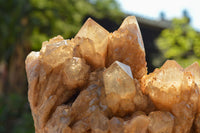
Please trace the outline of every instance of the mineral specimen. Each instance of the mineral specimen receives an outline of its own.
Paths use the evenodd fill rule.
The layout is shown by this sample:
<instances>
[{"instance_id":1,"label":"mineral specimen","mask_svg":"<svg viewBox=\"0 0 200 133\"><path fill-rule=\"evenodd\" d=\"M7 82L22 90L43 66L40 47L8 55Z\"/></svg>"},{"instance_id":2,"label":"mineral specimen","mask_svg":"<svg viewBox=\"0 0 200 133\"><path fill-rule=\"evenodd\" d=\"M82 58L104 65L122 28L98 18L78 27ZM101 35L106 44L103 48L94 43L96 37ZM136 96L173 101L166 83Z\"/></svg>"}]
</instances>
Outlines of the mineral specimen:
<instances>
[{"instance_id":1,"label":"mineral specimen","mask_svg":"<svg viewBox=\"0 0 200 133\"><path fill-rule=\"evenodd\" d=\"M144 47L139 27L134 16L130 16L125 19L120 27L117 31L110 33L90 18L87 20L75 37L70 40L66 40L61 36L55 37L43 43L40 52L31 52L27 57L25 62L29 88L28 93L28 99L30 103L36 133L130 133L183 133L200 132L200 97L199 93L200 81L200 68L197 62L193 64L184 70L179 64L171 60L166 61L162 67L147 75Z\"/></svg>"},{"instance_id":2,"label":"mineral specimen","mask_svg":"<svg viewBox=\"0 0 200 133\"><path fill-rule=\"evenodd\" d=\"M71 51L70 44L67 45L63 44L63 39L59 36L52 39L44 45L40 52L32 52L27 56L26 63L26 68L29 85L28 97L32 111L33 118L35 123L36 132L41 132L44 128L47 122L51 116L58 106L64 103L68 100L82 87L87 84L87 80L89 76L88 72L89 72L90 67L85 63L84 59L79 58L75 57L72 57ZM70 50L67 53L66 50Z\"/></svg>"}]
</instances>

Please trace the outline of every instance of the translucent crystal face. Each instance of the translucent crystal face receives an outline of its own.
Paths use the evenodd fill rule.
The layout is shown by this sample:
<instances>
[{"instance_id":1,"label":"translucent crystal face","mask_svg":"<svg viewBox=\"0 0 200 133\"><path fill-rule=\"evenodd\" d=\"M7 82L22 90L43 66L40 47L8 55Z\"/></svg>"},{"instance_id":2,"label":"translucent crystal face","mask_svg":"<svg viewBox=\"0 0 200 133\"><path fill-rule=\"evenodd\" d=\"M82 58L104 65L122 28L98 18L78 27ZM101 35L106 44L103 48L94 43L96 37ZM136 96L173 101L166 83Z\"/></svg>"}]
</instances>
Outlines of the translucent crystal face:
<instances>
[{"instance_id":1,"label":"translucent crystal face","mask_svg":"<svg viewBox=\"0 0 200 133\"><path fill-rule=\"evenodd\" d=\"M130 67L120 62L116 61L112 64L112 65L103 72L104 87L105 91L106 97L105 96L107 102L106 102L108 106L114 114L121 116L123 116L128 113L133 112L135 108L134 100L133 97L135 96L136 90L135 84L133 78L130 68Z\"/></svg>"},{"instance_id":2,"label":"translucent crystal face","mask_svg":"<svg viewBox=\"0 0 200 133\"><path fill-rule=\"evenodd\" d=\"M79 49L79 51L82 57L96 68L103 67L105 66L105 59L107 51L107 44L109 32L106 30L101 26L91 19L89 18L84 24L75 37L75 40L79 40L83 41L84 46L80 46ZM89 50L87 49L91 50L89 52L85 52ZM82 45L81 42L80 45Z\"/></svg>"},{"instance_id":3,"label":"translucent crystal face","mask_svg":"<svg viewBox=\"0 0 200 133\"><path fill-rule=\"evenodd\" d=\"M191 73L193 76L196 84L200 87L200 67L198 63L196 62L186 68L185 71L187 72L191 72Z\"/></svg>"},{"instance_id":4,"label":"translucent crystal face","mask_svg":"<svg viewBox=\"0 0 200 133\"><path fill-rule=\"evenodd\" d=\"M137 38L140 46L141 48L141 49L145 50L144 47L143 40L141 34L140 29L135 16L130 16L126 18L125 19L122 24L121 23L120 29L124 29L124 28L129 30L133 33L136 33Z\"/></svg>"},{"instance_id":5,"label":"translucent crystal face","mask_svg":"<svg viewBox=\"0 0 200 133\"><path fill-rule=\"evenodd\" d=\"M71 58L65 61L63 72L64 73L63 75L64 81L63 79L64 84L65 84L70 88L75 88L83 85L86 81L87 78L88 80L88 74L90 67L85 63L84 59L78 58L79 57L75 57Z\"/></svg>"},{"instance_id":6,"label":"translucent crystal face","mask_svg":"<svg viewBox=\"0 0 200 133\"><path fill-rule=\"evenodd\" d=\"M117 65L121 67L121 70L122 68L124 72L126 72L133 80L133 78L130 66L129 66L118 61L114 62L118 64Z\"/></svg>"},{"instance_id":7,"label":"translucent crystal face","mask_svg":"<svg viewBox=\"0 0 200 133\"><path fill-rule=\"evenodd\" d=\"M73 45L69 42L68 44L68 40L64 40L62 37L58 36L59 37L56 37L52 39L48 42L43 43L43 46L41 50L40 51L40 57L44 63L48 64L53 67L55 67L64 62L67 58L71 58L73 55Z\"/></svg>"},{"instance_id":8,"label":"translucent crystal face","mask_svg":"<svg viewBox=\"0 0 200 133\"><path fill-rule=\"evenodd\" d=\"M123 22L119 29L116 31L110 34L109 38L108 47L108 51L106 65L107 67L111 65L113 62L117 60L121 62L130 66L134 78L139 79L143 78L141 77L147 74L146 63L145 56L145 52L141 35L139 28L136 21L135 17L127 17Z\"/></svg>"},{"instance_id":9,"label":"translucent crystal face","mask_svg":"<svg viewBox=\"0 0 200 133\"><path fill-rule=\"evenodd\" d=\"M124 98L130 93L135 93L135 85L133 79L133 78L130 67L124 64L117 61L116 61L104 72L103 77L104 77L105 91L106 94L115 93L119 94L122 98Z\"/></svg>"},{"instance_id":10,"label":"translucent crystal face","mask_svg":"<svg viewBox=\"0 0 200 133\"><path fill-rule=\"evenodd\" d=\"M162 89L162 91L164 91L168 92L168 89L170 89L170 87L174 86L174 91L177 91L178 93L180 86L181 88L181 84L183 79L183 72L180 71L176 68L170 68L166 69L162 71L162 69L156 76L155 75L156 79L153 83L154 86L158 88Z\"/></svg>"},{"instance_id":11,"label":"translucent crystal face","mask_svg":"<svg viewBox=\"0 0 200 133\"><path fill-rule=\"evenodd\" d=\"M183 92L188 91L194 87L194 85L191 76L184 73L183 68L174 61L170 60L169 60L165 62L165 63L162 67L146 77L142 78L145 79L144 82L144 83L146 87L145 90L147 92L154 103L158 108L163 108L171 110L172 106L180 102L182 98L188 97L191 95L182 95Z\"/></svg>"},{"instance_id":12,"label":"translucent crystal face","mask_svg":"<svg viewBox=\"0 0 200 133\"><path fill-rule=\"evenodd\" d=\"M169 112L155 111L156 112L151 112L149 115L150 122L148 128L149 132L152 133L158 132L159 133L172 133L174 124L174 116L170 113Z\"/></svg>"},{"instance_id":13,"label":"translucent crystal face","mask_svg":"<svg viewBox=\"0 0 200 133\"><path fill-rule=\"evenodd\" d=\"M87 38L76 38L75 41L75 43L79 44L75 47L74 52L74 56L84 58L89 65L93 68L99 68L104 67L105 62L105 58L96 52L95 50L93 41Z\"/></svg>"},{"instance_id":14,"label":"translucent crystal face","mask_svg":"<svg viewBox=\"0 0 200 133\"><path fill-rule=\"evenodd\" d=\"M171 91L170 90L172 87L174 92L175 91L177 94L180 93L181 89L180 89L183 79L184 74L183 72L183 68L178 64L175 61L169 60L167 61L166 61L164 65L158 70L154 72L154 75L153 73L151 77L150 75L152 82L152 86L156 87L165 92Z\"/></svg>"},{"instance_id":15,"label":"translucent crystal face","mask_svg":"<svg viewBox=\"0 0 200 133\"><path fill-rule=\"evenodd\" d=\"M106 40L108 36L109 32L103 28L103 27L98 24L93 20L90 17L84 24L77 34L76 34L75 38L79 37L82 38L82 37L87 38L93 41L94 43L94 45L96 52L100 52L100 53L104 52L103 48L107 47L106 46L104 43L104 40Z\"/></svg>"}]
</instances>

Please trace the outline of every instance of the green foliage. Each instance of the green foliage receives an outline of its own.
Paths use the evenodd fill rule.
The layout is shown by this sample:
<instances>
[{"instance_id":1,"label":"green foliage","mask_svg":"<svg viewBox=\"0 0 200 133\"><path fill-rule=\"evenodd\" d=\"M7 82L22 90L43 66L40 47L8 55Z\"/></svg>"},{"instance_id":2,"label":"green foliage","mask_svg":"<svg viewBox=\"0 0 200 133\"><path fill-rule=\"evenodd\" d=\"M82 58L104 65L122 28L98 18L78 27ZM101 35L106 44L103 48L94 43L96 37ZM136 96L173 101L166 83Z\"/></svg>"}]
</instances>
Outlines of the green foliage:
<instances>
[{"instance_id":1,"label":"green foliage","mask_svg":"<svg viewBox=\"0 0 200 133\"><path fill-rule=\"evenodd\" d=\"M57 35L61 35L65 38L70 38L74 36L80 28L82 24L82 22L86 17L91 16L95 17L99 19L104 18L111 18L114 22L119 22L121 17L123 14L120 10L118 5L115 0L77 0L79 1L73 0L31 0L0 0L0 7L1 10L0 15L0 37L1 41L0 50L0 60L4 58L9 59L12 54L13 50L16 46L25 45L31 46L31 50L39 50L43 41L45 41L52 37Z\"/></svg>"},{"instance_id":2,"label":"green foliage","mask_svg":"<svg viewBox=\"0 0 200 133\"><path fill-rule=\"evenodd\" d=\"M165 58L170 59L174 59L184 67L188 66L189 65L195 61L198 61L200 64L200 34L193 29L189 24L188 22L188 18L184 17L180 19L173 19L172 24L170 29L166 29L162 31L156 42L158 47L161 51Z\"/></svg>"},{"instance_id":3,"label":"green foliage","mask_svg":"<svg viewBox=\"0 0 200 133\"><path fill-rule=\"evenodd\" d=\"M27 14L27 13L30 8L30 4L25 0L0 0L0 40L0 60L4 59L8 60L8 59L12 53L16 45L17 44L21 43L22 35L26 38L26 35L24 34L26 31L26 27L23 25L22 24L23 20Z\"/></svg>"},{"instance_id":4,"label":"green foliage","mask_svg":"<svg viewBox=\"0 0 200 133\"><path fill-rule=\"evenodd\" d=\"M29 107L28 106L28 102L26 98L24 98L24 96L16 94L10 94L6 96L0 96L0 132L2 133L6 132L17 133L34 133L34 127L32 118Z\"/></svg>"}]
</instances>

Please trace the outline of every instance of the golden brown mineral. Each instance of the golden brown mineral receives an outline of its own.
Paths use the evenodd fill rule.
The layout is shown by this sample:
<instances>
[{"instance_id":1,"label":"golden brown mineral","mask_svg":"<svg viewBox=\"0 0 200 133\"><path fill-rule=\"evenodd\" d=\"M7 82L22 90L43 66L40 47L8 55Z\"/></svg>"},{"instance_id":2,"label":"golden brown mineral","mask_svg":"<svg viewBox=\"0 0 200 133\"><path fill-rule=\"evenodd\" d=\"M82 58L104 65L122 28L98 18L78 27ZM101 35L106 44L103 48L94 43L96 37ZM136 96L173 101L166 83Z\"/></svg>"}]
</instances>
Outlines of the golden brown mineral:
<instances>
[{"instance_id":1,"label":"golden brown mineral","mask_svg":"<svg viewBox=\"0 0 200 133\"><path fill-rule=\"evenodd\" d=\"M144 76L142 80L143 84L143 91L148 94L153 102L157 108L157 109L162 110L170 111L175 117L174 133L189 133L196 113L197 112L198 96L199 98L198 88L196 85L192 76L190 73L184 71L183 69L179 64L172 60L169 60L165 62L165 64L159 69L157 69L152 73L147 76Z\"/></svg>"},{"instance_id":2,"label":"golden brown mineral","mask_svg":"<svg viewBox=\"0 0 200 133\"><path fill-rule=\"evenodd\" d=\"M200 93L200 67L198 63L196 62L186 68L185 69L186 72L191 72L192 76L193 75L195 82L197 85L199 89L198 89ZM200 133L200 96L199 94L198 108L197 112L198 112L196 115L194 122L194 128L196 129L194 129L196 133Z\"/></svg>"},{"instance_id":3,"label":"golden brown mineral","mask_svg":"<svg viewBox=\"0 0 200 133\"><path fill-rule=\"evenodd\" d=\"M111 119L110 118L109 124L109 128L111 133L123 133L124 131L124 120L122 118L114 117Z\"/></svg>"},{"instance_id":4,"label":"golden brown mineral","mask_svg":"<svg viewBox=\"0 0 200 133\"><path fill-rule=\"evenodd\" d=\"M121 115L123 116L134 111L135 108L134 101L133 97L134 98L136 91L135 85L131 71L130 67L124 64L117 61L115 61L109 68L105 70L103 74L105 90L107 104L110 109L111 109L113 114L117 115Z\"/></svg>"},{"instance_id":5,"label":"golden brown mineral","mask_svg":"<svg viewBox=\"0 0 200 133\"><path fill-rule=\"evenodd\" d=\"M143 76L147 74L146 62L145 57L145 51L144 47L143 42L138 24L136 18L133 16L129 16L124 20L119 29L111 34L110 33L108 47L107 63L107 67L117 60L125 64L130 66L132 71L133 75L134 78L139 79Z\"/></svg>"},{"instance_id":6,"label":"golden brown mineral","mask_svg":"<svg viewBox=\"0 0 200 133\"><path fill-rule=\"evenodd\" d=\"M101 68L105 66L105 62L107 51L108 38L109 32L102 27L93 20L90 17L84 24L75 37L74 42L75 40L76 45L75 52L75 56L79 56L85 59L92 67L97 68Z\"/></svg>"},{"instance_id":7,"label":"golden brown mineral","mask_svg":"<svg viewBox=\"0 0 200 133\"><path fill-rule=\"evenodd\" d=\"M149 115L150 122L148 126L148 129L149 133L173 133L174 120L174 116L170 113L168 112L158 111L154 111L156 112L151 112Z\"/></svg>"},{"instance_id":8,"label":"golden brown mineral","mask_svg":"<svg viewBox=\"0 0 200 133\"><path fill-rule=\"evenodd\" d=\"M149 124L149 120L147 116L145 115L140 115L133 117L133 118L125 123L125 126L124 133L147 133L148 126Z\"/></svg>"},{"instance_id":9,"label":"golden brown mineral","mask_svg":"<svg viewBox=\"0 0 200 133\"><path fill-rule=\"evenodd\" d=\"M144 86L142 87L144 92L148 94L158 109L161 109L170 110L174 104L178 103L181 99L180 95L182 90L181 85L183 81L184 76L183 69L181 66L174 61L170 60L169 60L165 62L165 64L159 69L157 69L152 73L148 75L143 77L142 81ZM190 88L186 88L184 89L188 89Z\"/></svg>"},{"instance_id":10,"label":"golden brown mineral","mask_svg":"<svg viewBox=\"0 0 200 133\"><path fill-rule=\"evenodd\" d=\"M43 130L45 126L52 114L56 109L60 105L64 103L70 99L80 88L87 84L87 82L89 75L89 71L90 67L85 63L84 59L79 58L75 57L72 57L73 52L71 49L72 45L64 43L62 38L59 36L52 39L43 46L40 52L32 52L27 56L26 63L26 68L29 86L28 96L32 112L33 117L35 124L36 132L39 132Z\"/></svg>"},{"instance_id":11,"label":"golden brown mineral","mask_svg":"<svg viewBox=\"0 0 200 133\"><path fill-rule=\"evenodd\" d=\"M110 33L93 20L89 18L82 27L75 37L70 40L66 40L61 36L55 37L43 43L40 52L31 52L27 57L25 62L29 88L28 93L28 98L32 113L36 133L185 133L200 132L200 97L199 93L200 83L200 67L196 62L184 70L176 61L170 60L166 61L162 67L147 75L144 47L139 27L135 16L129 16L123 22L117 31Z\"/></svg>"}]
</instances>

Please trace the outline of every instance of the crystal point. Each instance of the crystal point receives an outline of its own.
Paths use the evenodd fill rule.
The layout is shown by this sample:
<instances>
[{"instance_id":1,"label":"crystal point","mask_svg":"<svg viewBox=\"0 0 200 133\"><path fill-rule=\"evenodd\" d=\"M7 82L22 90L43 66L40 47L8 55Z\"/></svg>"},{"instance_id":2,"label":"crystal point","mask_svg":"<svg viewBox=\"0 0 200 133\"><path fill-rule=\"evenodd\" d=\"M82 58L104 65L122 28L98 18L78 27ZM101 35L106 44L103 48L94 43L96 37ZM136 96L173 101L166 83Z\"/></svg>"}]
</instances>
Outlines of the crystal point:
<instances>
[{"instance_id":1,"label":"crystal point","mask_svg":"<svg viewBox=\"0 0 200 133\"><path fill-rule=\"evenodd\" d=\"M144 76L142 80L143 84L143 91L148 94L151 99L157 108L161 110L166 110L171 112L175 117L175 124L174 124L176 133L181 132L188 132L191 128L195 113L197 110L198 97L199 97L198 89L191 74L184 71L183 68L174 61L170 60L168 60L161 68L156 70L152 73L147 76ZM184 117L186 119L181 119Z\"/></svg>"},{"instance_id":2,"label":"crystal point","mask_svg":"<svg viewBox=\"0 0 200 133\"><path fill-rule=\"evenodd\" d=\"M173 104L178 103L180 100L179 94L180 95L182 90L181 86L184 76L184 74L181 67L178 66L176 62L172 61L166 61L164 65L158 70L155 70L154 73L151 74L147 76L144 76L142 81L143 81L145 87L144 91L149 94L150 97L154 103L158 108L171 108Z\"/></svg>"},{"instance_id":3,"label":"crystal point","mask_svg":"<svg viewBox=\"0 0 200 133\"><path fill-rule=\"evenodd\" d=\"M108 69L104 71L103 78L104 76L105 92L107 94L114 93L119 94L122 98L127 96L127 95L131 93L135 94L135 86L131 71L129 66L126 65L117 61L115 61Z\"/></svg>"},{"instance_id":4,"label":"crystal point","mask_svg":"<svg viewBox=\"0 0 200 133\"><path fill-rule=\"evenodd\" d=\"M110 107L112 111L116 113L118 112L119 114L123 112L124 113L135 110L134 109L134 103L133 98L136 92L136 90L134 82L130 69L130 67L124 64L117 61L115 61L109 68L104 71L103 75L104 81L105 91L108 107ZM121 110L123 111L120 111Z\"/></svg>"},{"instance_id":5,"label":"crystal point","mask_svg":"<svg viewBox=\"0 0 200 133\"><path fill-rule=\"evenodd\" d=\"M90 18L84 23L84 24L75 37L75 41L78 40L78 42L82 41L82 45L80 42L80 47L79 45L76 52L86 59L86 61L90 63L94 68L100 68L105 66L105 61L107 50L107 44L109 32Z\"/></svg>"},{"instance_id":6,"label":"crystal point","mask_svg":"<svg viewBox=\"0 0 200 133\"><path fill-rule=\"evenodd\" d=\"M107 59L106 63L107 67L117 60L121 62L130 66L132 71L133 75L134 78L141 79L142 77L143 76L147 74L146 63L145 57L145 53L142 39L140 31L136 20L135 17L127 17L122 24L118 30L110 34L109 38L108 47L108 52Z\"/></svg>"},{"instance_id":7,"label":"crystal point","mask_svg":"<svg viewBox=\"0 0 200 133\"><path fill-rule=\"evenodd\" d=\"M142 50L143 49L145 52L143 41L141 34L141 33L137 20L135 16L129 16L127 17L126 17L124 21L122 23L119 29L126 29L133 33L137 33L136 34L138 41L139 44Z\"/></svg>"},{"instance_id":8,"label":"crystal point","mask_svg":"<svg viewBox=\"0 0 200 133\"><path fill-rule=\"evenodd\" d=\"M89 77L88 72L89 72L90 68L85 62L83 59L77 57L73 57L73 58L66 60L66 62L64 66L63 73L63 79L64 77L63 83L69 87L67 88L76 88L82 86L87 83L88 75Z\"/></svg>"}]
</instances>

